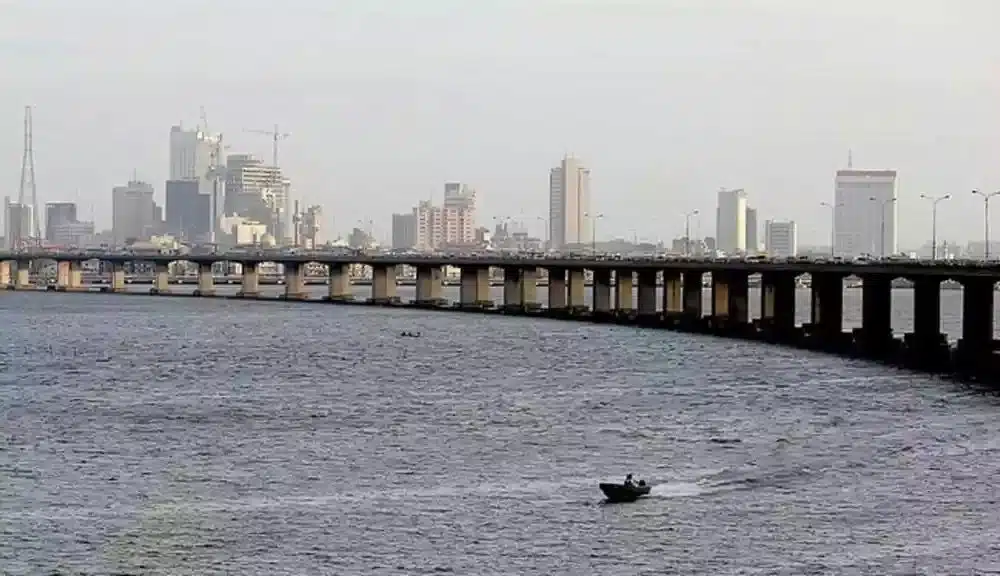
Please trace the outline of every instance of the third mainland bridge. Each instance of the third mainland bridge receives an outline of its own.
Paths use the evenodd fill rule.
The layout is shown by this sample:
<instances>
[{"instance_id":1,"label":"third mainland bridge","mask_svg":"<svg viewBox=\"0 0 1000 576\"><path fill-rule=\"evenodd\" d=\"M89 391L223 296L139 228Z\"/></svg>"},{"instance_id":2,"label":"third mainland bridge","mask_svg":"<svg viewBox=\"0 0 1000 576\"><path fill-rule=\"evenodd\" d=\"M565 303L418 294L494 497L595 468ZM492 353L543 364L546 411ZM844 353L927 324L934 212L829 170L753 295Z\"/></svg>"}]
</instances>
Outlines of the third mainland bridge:
<instances>
[{"instance_id":1,"label":"third mainland bridge","mask_svg":"<svg viewBox=\"0 0 1000 576\"><path fill-rule=\"evenodd\" d=\"M1000 265L991 262L891 260L851 261L791 259L610 258L563 256L521 256L478 254L440 255L332 254L328 252L287 253L235 252L192 254L21 251L0 253L0 284L11 290L34 290L29 273L33 262L48 261L57 263L56 291L90 291L83 283L82 262L97 260L111 265L110 282L102 291L125 292L125 266L133 262L151 265L154 272L151 294L170 295L169 264L188 261L198 267L198 297L215 296L213 265L220 262L238 263L243 270L238 298L267 299L259 293L259 267L266 263L280 264L284 270L285 300L310 300L305 287L305 270L310 263L327 266L329 292L323 301L344 303L353 301L349 269L358 264L372 267L371 304L487 312L639 325L754 339L898 363L909 367L973 377L1000 383L1000 364L994 339L994 288L1000 277ZM962 285L962 334L954 350L941 330L941 283L947 279ZM893 279L904 278L913 283L914 329L901 340L893 336L891 299ZM843 280L850 275L862 279L862 326L849 333L843 330ZM795 323L796 278L805 273L811 276L810 322L798 328ZM416 300L404 304L397 295L397 266L416 268ZM446 266L460 269L460 302L451 303L442 298L443 272ZM749 313L749 276L760 274L761 318L751 321ZM489 293L492 268L501 270L503 278L503 304L496 310ZM548 306L542 307L537 297L539 269L548 272ZM703 278L710 273L710 310L702 311ZM585 270L593 273L591 305L585 303Z\"/></svg>"}]
</instances>

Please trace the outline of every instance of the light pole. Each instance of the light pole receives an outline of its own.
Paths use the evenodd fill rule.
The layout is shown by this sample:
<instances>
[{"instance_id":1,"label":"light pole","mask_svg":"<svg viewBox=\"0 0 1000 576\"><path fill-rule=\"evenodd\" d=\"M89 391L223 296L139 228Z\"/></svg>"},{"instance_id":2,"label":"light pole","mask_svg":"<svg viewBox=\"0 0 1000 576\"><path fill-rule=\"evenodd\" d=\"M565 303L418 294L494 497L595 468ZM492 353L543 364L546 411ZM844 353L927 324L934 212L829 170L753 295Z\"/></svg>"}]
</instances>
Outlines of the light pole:
<instances>
[{"instance_id":1,"label":"light pole","mask_svg":"<svg viewBox=\"0 0 1000 576\"><path fill-rule=\"evenodd\" d=\"M932 260L936 260L937 239L936 230L936 221L937 207L940 202L951 198L952 194L947 194L940 196L930 196L925 194L921 194L920 198L931 201L932 207Z\"/></svg>"},{"instance_id":2,"label":"light pole","mask_svg":"<svg viewBox=\"0 0 1000 576\"><path fill-rule=\"evenodd\" d=\"M972 194L982 196L984 200L984 260L989 260L990 251L989 240L990 242L989 225L989 202L992 197L1000 194L1000 191L989 193L985 193L978 190L973 190Z\"/></svg>"},{"instance_id":3,"label":"light pole","mask_svg":"<svg viewBox=\"0 0 1000 576\"><path fill-rule=\"evenodd\" d=\"M598 220L604 217L604 213L593 215L585 212L585 216L589 216L591 218L592 226L592 253L596 255L596 224Z\"/></svg>"},{"instance_id":4,"label":"light pole","mask_svg":"<svg viewBox=\"0 0 1000 576\"><path fill-rule=\"evenodd\" d=\"M538 215L537 219L543 223L544 229L543 235L545 242L544 246L545 250L549 250L550 237L549 239L550 231L548 221L545 217L539 216Z\"/></svg>"},{"instance_id":5,"label":"light pole","mask_svg":"<svg viewBox=\"0 0 1000 576\"><path fill-rule=\"evenodd\" d=\"M897 199L894 197L883 201L873 196L870 200L878 203L880 207L880 258L885 259L885 207L891 203L895 203Z\"/></svg>"},{"instance_id":6,"label":"light pole","mask_svg":"<svg viewBox=\"0 0 1000 576\"><path fill-rule=\"evenodd\" d=\"M696 209L685 214L685 256L690 256L690 219L691 217L699 214L699 210Z\"/></svg>"},{"instance_id":7,"label":"light pole","mask_svg":"<svg viewBox=\"0 0 1000 576\"><path fill-rule=\"evenodd\" d=\"M836 237L835 218L835 211L837 207L843 207L844 203L837 203L836 205L826 202L821 202L820 206L829 208L831 212L830 237L831 242L830 253L831 258L835 257L835 241Z\"/></svg>"}]
</instances>

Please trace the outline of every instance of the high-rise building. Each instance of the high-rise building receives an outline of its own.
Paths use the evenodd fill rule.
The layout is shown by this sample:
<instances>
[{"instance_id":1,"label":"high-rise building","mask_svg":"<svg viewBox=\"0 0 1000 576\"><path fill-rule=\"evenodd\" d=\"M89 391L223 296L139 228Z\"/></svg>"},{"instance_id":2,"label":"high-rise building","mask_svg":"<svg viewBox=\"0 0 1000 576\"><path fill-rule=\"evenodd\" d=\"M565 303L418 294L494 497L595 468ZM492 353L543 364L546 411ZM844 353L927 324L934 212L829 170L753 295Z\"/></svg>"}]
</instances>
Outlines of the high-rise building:
<instances>
[{"instance_id":1,"label":"high-rise building","mask_svg":"<svg viewBox=\"0 0 1000 576\"><path fill-rule=\"evenodd\" d=\"M229 155L227 159L224 211L227 215L239 215L266 224L270 233L278 239L286 238L293 229L293 215L289 209L290 195L290 181L282 175L280 168L263 164L260 160L248 154Z\"/></svg>"},{"instance_id":2,"label":"high-rise building","mask_svg":"<svg viewBox=\"0 0 1000 576\"><path fill-rule=\"evenodd\" d=\"M210 172L213 161L213 154L217 153L220 142L219 136L198 130L186 130L181 126L172 126L170 133L170 161L169 180L198 180L204 183L210 182ZM202 187L202 192L209 193L208 189Z\"/></svg>"},{"instance_id":3,"label":"high-rise building","mask_svg":"<svg viewBox=\"0 0 1000 576\"><path fill-rule=\"evenodd\" d=\"M475 190L459 182L449 182L445 184L444 201L442 211L443 240L444 244L452 246L467 246L475 243L476 215L476 194Z\"/></svg>"},{"instance_id":4,"label":"high-rise building","mask_svg":"<svg viewBox=\"0 0 1000 576\"><path fill-rule=\"evenodd\" d=\"M417 220L415 212L408 214L393 214L392 219L392 248L396 250L402 250L414 248L417 244Z\"/></svg>"},{"instance_id":5,"label":"high-rise building","mask_svg":"<svg viewBox=\"0 0 1000 576\"><path fill-rule=\"evenodd\" d=\"M442 246L444 242L442 209L433 205L430 201L422 201L412 210L415 223L416 235L415 247L420 250L427 251L432 251Z\"/></svg>"},{"instance_id":6,"label":"high-rise building","mask_svg":"<svg viewBox=\"0 0 1000 576\"><path fill-rule=\"evenodd\" d=\"M90 244L95 234L94 222L87 222L74 221L70 222L63 222L52 225L46 224L46 230L52 232L52 238L46 240L60 247L84 247Z\"/></svg>"},{"instance_id":7,"label":"high-rise building","mask_svg":"<svg viewBox=\"0 0 1000 576\"><path fill-rule=\"evenodd\" d=\"M10 202L9 197L5 197L4 215L5 221L5 241L7 249L16 249L26 246L32 236L33 221L33 210L32 205L27 203L23 204L15 202Z\"/></svg>"},{"instance_id":8,"label":"high-rise building","mask_svg":"<svg viewBox=\"0 0 1000 576\"><path fill-rule=\"evenodd\" d=\"M760 249L760 245L758 235L758 214L757 209L747 206L745 216L746 236L745 249L748 254L756 254Z\"/></svg>"},{"instance_id":9,"label":"high-rise building","mask_svg":"<svg viewBox=\"0 0 1000 576\"><path fill-rule=\"evenodd\" d=\"M568 245L589 243L592 225L590 212L591 196L590 190L591 176L590 170L581 164L579 160L573 157L568 156L563 158L559 166L552 168L550 172L549 209L550 247L560 249Z\"/></svg>"},{"instance_id":10,"label":"high-rise building","mask_svg":"<svg viewBox=\"0 0 1000 576\"><path fill-rule=\"evenodd\" d=\"M837 171L835 179L835 200L834 219L835 255L845 257L890 255L897 252L897 172L893 170L862 170L848 169Z\"/></svg>"},{"instance_id":11,"label":"high-rise building","mask_svg":"<svg viewBox=\"0 0 1000 576\"><path fill-rule=\"evenodd\" d=\"M77 222L77 204L70 202L47 202L45 205L45 240L49 242L56 242L55 234L56 228L65 224L69 224Z\"/></svg>"},{"instance_id":12,"label":"high-rise building","mask_svg":"<svg viewBox=\"0 0 1000 576\"><path fill-rule=\"evenodd\" d=\"M717 209L717 228L716 235L717 249L728 254L744 253L747 249L747 195L743 189L728 190L724 189L718 192Z\"/></svg>"},{"instance_id":13,"label":"high-rise building","mask_svg":"<svg viewBox=\"0 0 1000 576\"><path fill-rule=\"evenodd\" d=\"M212 240L212 225L210 196L201 193L199 182L193 179L185 180L170 180L166 181L165 199L165 226L167 232L182 240L196 242L208 242Z\"/></svg>"},{"instance_id":14,"label":"high-rise building","mask_svg":"<svg viewBox=\"0 0 1000 576\"><path fill-rule=\"evenodd\" d=\"M124 245L129 239L145 240L157 231L156 213L156 206L153 198L154 190L151 184L141 181L132 180L125 186L121 186L113 188L113 229L114 241L116 245Z\"/></svg>"},{"instance_id":15,"label":"high-rise building","mask_svg":"<svg viewBox=\"0 0 1000 576\"><path fill-rule=\"evenodd\" d=\"M795 222L791 221L769 221L765 222L765 243L766 251L769 256L774 258L789 257L793 257L797 255L797 230Z\"/></svg>"}]
</instances>

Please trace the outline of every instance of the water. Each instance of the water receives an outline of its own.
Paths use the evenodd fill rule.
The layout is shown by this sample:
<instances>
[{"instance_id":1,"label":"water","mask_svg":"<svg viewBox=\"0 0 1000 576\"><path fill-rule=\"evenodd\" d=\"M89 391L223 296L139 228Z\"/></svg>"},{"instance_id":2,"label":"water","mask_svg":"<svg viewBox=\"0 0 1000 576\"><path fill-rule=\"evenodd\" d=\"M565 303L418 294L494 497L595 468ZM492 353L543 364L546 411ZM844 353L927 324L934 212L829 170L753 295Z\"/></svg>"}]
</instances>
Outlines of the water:
<instances>
[{"instance_id":1,"label":"water","mask_svg":"<svg viewBox=\"0 0 1000 576\"><path fill-rule=\"evenodd\" d=\"M968 574L1000 569L995 486L1000 435L997 398L955 383L844 359L758 344L623 327L408 310L216 300L18 293L0 295L0 408L0 571L12 574L78 573L99 574L573 574ZM628 505L603 505L596 484L631 471L656 483L651 499ZM399 338L401 330L421 331L422 338Z\"/></svg>"}]
</instances>

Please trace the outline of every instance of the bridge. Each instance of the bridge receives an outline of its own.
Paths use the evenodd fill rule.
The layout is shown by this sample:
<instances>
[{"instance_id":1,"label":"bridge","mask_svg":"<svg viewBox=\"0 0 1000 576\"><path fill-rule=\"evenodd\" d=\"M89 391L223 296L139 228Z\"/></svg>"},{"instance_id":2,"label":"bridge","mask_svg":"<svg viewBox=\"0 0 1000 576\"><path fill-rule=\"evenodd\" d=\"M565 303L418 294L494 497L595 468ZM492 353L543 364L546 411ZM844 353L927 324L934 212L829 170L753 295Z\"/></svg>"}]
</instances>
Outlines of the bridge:
<instances>
[{"instance_id":1,"label":"bridge","mask_svg":"<svg viewBox=\"0 0 1000 576\"><path fill-rule=\"evenodd\" d=\"M241 265L239 298L260 299L260 266L267 263L280 264L284 271L284 300L307 300L305 268L311 263L326 266L327 302L350 303L354 300L350 279L351 265L371 266L371 295L366 304L472 311L620 323L752 339L896 363L912 368L996 381L1000 368L993 335L994 287L1000 276L1000 265L974 262L952 263L877 260L868 262L673 258L631 258L627 259L488 255L352 255L324 253L270 254L226 253L194 255L46 252L0 253L0 283L11 290L36 290L29 272L34 261L56 262L56 291L90 290L82 282L83 263L92 260L108 263L110 279L104 291L125 292L125 265L141 261L152 268L151 294L170 295L169 264L185 261L198 266L196 297L215 296L214 264L222 261ZM963 332L954 350L940 330L941 284L948 279L963 287ZM914 330L898 340L891 329L891 283L900 277L912 282L914 293ZM848 333L843 331L843 283L847 276L860 278L862 285L862 326ZM810 275L811 303L810 321L799 328L795 324L795 289L798 276ZM416 269L416 300L404 304L397 295L397 268L405 264ZM451 303L442 298L445 266L460 268L459 302ZM761 319L749 318L749 276L760 275ZM489 295L491 269L502 270L503 304L497 309ZM537 299L540 269L547 272L549 297L546 308ZM702 294L705 275L710 275L710 310L703 310ZM591 307L585 304L586 289L592 290ZM592 282L585 282L585 271L592 272Z\"/></svg>"}]
</instances>

